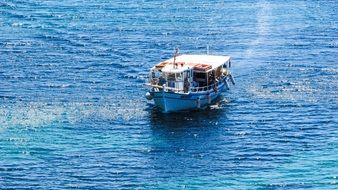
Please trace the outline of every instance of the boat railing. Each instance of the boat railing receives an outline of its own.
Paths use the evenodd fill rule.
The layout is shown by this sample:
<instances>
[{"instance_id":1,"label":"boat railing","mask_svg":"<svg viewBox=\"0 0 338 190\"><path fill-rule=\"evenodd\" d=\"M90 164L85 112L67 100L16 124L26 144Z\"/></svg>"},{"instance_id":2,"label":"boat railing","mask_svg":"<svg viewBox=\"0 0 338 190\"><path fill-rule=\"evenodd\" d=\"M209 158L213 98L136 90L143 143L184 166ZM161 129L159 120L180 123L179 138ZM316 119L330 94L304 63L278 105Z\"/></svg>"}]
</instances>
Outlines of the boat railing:
<instances>
[{"instance_id":1,"label":"boat railing","mask_svg":"<svg viewBox=\"0 0 338 190\"><path fill-rule=\"evenodd\" d=\"M193 92L206 91L208 90L217 88L219 84L219 81L217 81L214 83L206 86L198 87L190 87L190 91Z\"/></svg>"},{"instance_id":2,"label":"boat railing","mask_svg":"<svg viewBox=\"0 0 338 190\"><path fill-rule=\"evenodd\" d=\"M160 89L165 91L180 92L185 92L182 90L177 88L171 87L165 86L167 85L162 85L162 86L157 84L151 83L147 83L146 85L150 86L156 89Z\"/></svg>"},{"instance_id":3,"label":"boat railing","mask_svg":"<svg viewBox=\"0 0 338 190\"><path fill-rule=\"evenodd\" d=\"M166 85L161 85L153 81L154 82L147 83L147 85L159 90L161 90L173 92L187 93L189 91L187 90L181 89L173 87L170 87ZM213 83L209 85L200 87L190 87L189 90L191 92L196 92L205 91L209 90L214 89L214 90L218 88L218 86L221 81L220 79L220 81L216 81Z\"/></svg>"}]
</instances>

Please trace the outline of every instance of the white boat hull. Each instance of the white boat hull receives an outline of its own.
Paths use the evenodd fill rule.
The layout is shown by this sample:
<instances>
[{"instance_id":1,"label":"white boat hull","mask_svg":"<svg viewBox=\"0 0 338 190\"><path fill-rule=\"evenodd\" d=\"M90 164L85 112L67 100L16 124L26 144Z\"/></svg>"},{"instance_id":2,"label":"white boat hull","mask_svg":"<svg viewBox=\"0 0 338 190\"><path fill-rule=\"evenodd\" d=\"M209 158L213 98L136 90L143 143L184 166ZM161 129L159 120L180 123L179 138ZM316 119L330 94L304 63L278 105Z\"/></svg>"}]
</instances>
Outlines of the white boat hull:
<instances>
[{"instance_id":1,"label":"white boat hull","mask_svg":"<svg viewBox=\"0 0 338 190\"><path fill-rule=\"evenodd\" d=\"M154 99L155 105L159 107L164 112L173 112L187 110L191 110L204 108L211 104L220 94L224 89L225 87L224 83L220 83L222 84L219 84L217 90L211 89L207 91L194 92L184 93L180 93L160 91L156 92L150 92L152 96Z\"/></svg>"}]
</instances>

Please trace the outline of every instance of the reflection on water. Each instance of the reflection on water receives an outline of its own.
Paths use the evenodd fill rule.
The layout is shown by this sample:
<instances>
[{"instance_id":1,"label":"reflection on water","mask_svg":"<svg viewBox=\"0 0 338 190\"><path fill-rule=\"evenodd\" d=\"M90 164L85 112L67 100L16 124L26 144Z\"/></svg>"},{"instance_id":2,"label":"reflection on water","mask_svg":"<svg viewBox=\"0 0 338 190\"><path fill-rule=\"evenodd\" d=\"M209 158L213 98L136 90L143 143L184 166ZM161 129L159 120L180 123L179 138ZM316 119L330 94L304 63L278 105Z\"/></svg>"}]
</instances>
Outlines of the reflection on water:
<instances>
[{"instance_id":1,"label":"reflection on water","mask_svg":"<svg viewBox=\"0 0 338 190\"><path fill-rule=\"evenodd\" d=\"M178 112L168 113L164 113L158 108L154 107L152 111L151 112L150 118L151 120L152 126L160 126L164 125L168 128L176 128L193 126L196 127L206 127L202 124L208 121L217 121L219 117L223 114L224 114L224 108L220 109L219 105L218 104L214 104L207 108L199 110L195 110Z\"/></svg>"},{"instance_id":2,"label":"reflection on water","mask_svg":"<svg viewBox=\"0 0 338 190\"><path fill-rule=\"evenodd\" d=\"M197 173L201 175L205 175L211 171L207 168L201 172L200 168L210 164L211 154L213 152L217 154L219 142L223 142L227 140L224 136L224 127L227 123L219 123L226 121L226 117L224 109L212 109L208 108L204 110L180 112L181 113L163 113L155 107L150 114L150 121L152 134L149 153L147 154L151 168L154 168L154 175L161 179L166 179L170 176L175 177L182 177L182 181L186 177L192 176ZM169 180L168 184L164 183L159 186L175 187L175 183ZM217 165L221 163L214 162L213 164Z\"/></svg>"}]
</instances>

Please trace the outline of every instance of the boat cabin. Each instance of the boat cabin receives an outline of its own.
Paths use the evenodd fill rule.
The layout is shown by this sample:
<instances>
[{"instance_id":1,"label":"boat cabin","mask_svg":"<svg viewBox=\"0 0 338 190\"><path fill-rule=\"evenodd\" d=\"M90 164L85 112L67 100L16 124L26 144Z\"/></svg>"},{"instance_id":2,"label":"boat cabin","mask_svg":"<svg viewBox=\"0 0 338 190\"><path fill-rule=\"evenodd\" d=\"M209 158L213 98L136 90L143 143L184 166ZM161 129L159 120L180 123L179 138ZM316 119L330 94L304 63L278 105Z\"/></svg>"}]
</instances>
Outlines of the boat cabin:
<instances>
[{"instance_id":1,"label":"boat cabin","mask_svg":"<svg viewBox=\"0 0 338 190\"><path fill-rule=\"evenodd\" d=\"M215 86L217 82L227 75L230 67L230 56L199 55L181 55L162 62L156 65L151 69L149 78L150 85L159 89L162 89L167 91L182 92L186 93L190 91L202 91L207 90Z\"/></svg>"}]
</instances>

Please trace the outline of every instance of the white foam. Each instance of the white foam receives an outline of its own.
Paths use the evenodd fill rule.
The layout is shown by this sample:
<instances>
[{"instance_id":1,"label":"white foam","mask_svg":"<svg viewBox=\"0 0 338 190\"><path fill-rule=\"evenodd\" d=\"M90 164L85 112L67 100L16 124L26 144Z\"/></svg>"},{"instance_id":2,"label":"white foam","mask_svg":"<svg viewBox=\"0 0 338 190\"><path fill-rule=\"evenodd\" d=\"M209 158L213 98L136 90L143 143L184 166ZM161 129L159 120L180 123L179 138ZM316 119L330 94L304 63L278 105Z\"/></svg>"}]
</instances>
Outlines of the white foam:
<instances>
[{"instance_id":1,"label":"white foam","mask_svg":"<svg viewBox=\"0 0 338 190\"><path fill-rule=\"evenodd\" d=\"M125 100L124 102L118 103L91 104L85 103L35 103L20 103L12 105L0 107L0 129L16 126L33 127L39 127L59 122L68 122L72 124L79 122L86 119L105 120L119 120L126 121L143 117L146 113L143 108L144 105L139 102Z\"/></svg>"},{"instance_id":2,"label":"white foam","mask_svg":"<svg viewBox=\"0 0 338 190\"><path fill-rule=\"evenodd\" d=\"M338 73L338 68L325 68L321 69L322 71L332 73Z\"/></svg>"}]
</instances>

